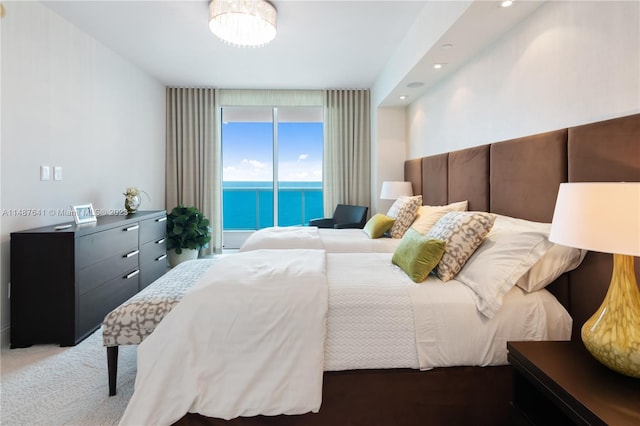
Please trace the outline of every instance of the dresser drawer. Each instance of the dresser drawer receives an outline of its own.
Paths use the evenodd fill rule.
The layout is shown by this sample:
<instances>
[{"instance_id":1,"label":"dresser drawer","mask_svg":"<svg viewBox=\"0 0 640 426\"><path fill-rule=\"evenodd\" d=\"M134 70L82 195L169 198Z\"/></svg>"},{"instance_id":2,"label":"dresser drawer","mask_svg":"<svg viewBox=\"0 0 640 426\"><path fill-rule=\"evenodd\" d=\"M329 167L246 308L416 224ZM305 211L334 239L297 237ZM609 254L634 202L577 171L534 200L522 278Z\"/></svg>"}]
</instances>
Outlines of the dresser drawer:
<instances>
[{"instance_id":1,"label":"dresser drawer","mask_svg":"<svg viewBox=\"0 0 640 426\"><path fill-rule=\"evenodd\" d=\"M168 271L168 265L166 255L165 253L154 260L148 263L143 264L141 268L140 279L140 285L139 290L141 290L152 283L157 279L163 275Z\"/></svg>"},{"instance_id":2,"label":"dresser drawer","mask_svg":"<svg viewBox=\"0 0 640 426\"><path fill-rule=\"evenodd\" d=\"M128 273L119 276L103 284L79 297L77 324L77 335L82 336L96 329L102 322L106 314L137 293L139 285L139 272L137 268Z\"/></svg>"},{"instance_id":3,"label":"dresser drawer","mask_svg":"<svg viewBox=\"0 0 640 426\"><path fill-rule=\"evenodd\" d=\"M82 269L78 273L78 290L81 295L99 286L106 281L124 274L128 271L135 270L139 263L139 250L134 249L122 254L117 254L99 262Z\"/></svg>"},{"instance_id":4,"label":"dresser drawer","mask_svg":"<svg viewBox=\"0 0 640 426\"><path fill-rule=\"evenodd\" d=\"M149 242L153 240L157 240L165 237L166 233L166 216L158 217L144 220L140 222L140 243L143 244Z\"/></svg>"},{"instance_id":5,"label":"dresser drawer","mask_svg":"<svg viewBox=\"0 0 640 426\"><path fill-rule=\"evenodd\" d=\"M164 237L148 242L142 245L140 251L140 264L146 264L152 262L160 256L166 254L166 241Z\"/></svg>"},{"instance_id":6,"label":"dresser drawer","mask_svg":"<svg viewBox=\"0 0 640 426\"><path fill-rule=\"evenodd\" d=\"M76 252L77 256L76 261L77 267L80 269L103 260L111 256L115 253L123 253L138 248L138 230L140 226L136 223L133 223L97 233L79 237L77 241Z\"/></svg>"}]
</instances>

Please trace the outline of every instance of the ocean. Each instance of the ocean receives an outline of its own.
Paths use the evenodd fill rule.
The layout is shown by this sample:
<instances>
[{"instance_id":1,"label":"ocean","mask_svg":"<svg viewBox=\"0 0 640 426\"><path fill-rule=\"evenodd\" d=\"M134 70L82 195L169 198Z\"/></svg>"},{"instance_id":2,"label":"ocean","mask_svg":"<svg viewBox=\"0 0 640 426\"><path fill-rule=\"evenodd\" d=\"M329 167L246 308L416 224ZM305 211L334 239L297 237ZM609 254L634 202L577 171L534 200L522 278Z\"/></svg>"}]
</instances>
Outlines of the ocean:
<instances>
[{"instance_id":1,"label":"ocean","mask_svg":"<svg viewBox=\"0 0 640 426\"><path fill-rule=\"evenodd\" d=\"M267 227L274 226L273 201L273 183L268 181L241 182L237 181L223 181L223 230L255 230ZM278 226L308 225L309 220L323 217L322 182L279 182L278 201Z\"/></svg>"}]
</instances>

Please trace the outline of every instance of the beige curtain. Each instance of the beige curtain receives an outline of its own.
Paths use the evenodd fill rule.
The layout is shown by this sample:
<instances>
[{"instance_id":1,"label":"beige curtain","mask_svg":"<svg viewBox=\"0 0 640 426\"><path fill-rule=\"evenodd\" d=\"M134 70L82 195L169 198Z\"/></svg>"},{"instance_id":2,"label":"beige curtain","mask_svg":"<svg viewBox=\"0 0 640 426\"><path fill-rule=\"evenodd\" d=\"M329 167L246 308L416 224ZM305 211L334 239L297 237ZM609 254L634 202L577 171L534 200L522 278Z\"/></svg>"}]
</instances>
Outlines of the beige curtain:
<instances>
[{"instance_id":1,"label":"beige curtain","mask_svg":"<svg viewBox=\"0 0 640 426\"><path fill-rule=\"evenodd\" d=\"M220 198L219 159L216 141L216 121L215 90L210 88L167 88L166 93L167 104L166 115L166 208L169 213L176 205L196 206L210 221L212 229L212 239L209 247L203 250L203 255L221 251L222 243Z\"/></svg>"},{"instance_id":2,"label":"beige curtain","mask_svg":"<svg viewBox=\"0 0 640 426\"><path fill-rule=\"evenodd\" d=\"M324 183L323 196L325 215L330 216L338 203L360 205L370 207L371 176L370 169L370 97L369 90L326 90L325 95L325 125L324 162L323 179Z\"/></svg>"}]
</instances>

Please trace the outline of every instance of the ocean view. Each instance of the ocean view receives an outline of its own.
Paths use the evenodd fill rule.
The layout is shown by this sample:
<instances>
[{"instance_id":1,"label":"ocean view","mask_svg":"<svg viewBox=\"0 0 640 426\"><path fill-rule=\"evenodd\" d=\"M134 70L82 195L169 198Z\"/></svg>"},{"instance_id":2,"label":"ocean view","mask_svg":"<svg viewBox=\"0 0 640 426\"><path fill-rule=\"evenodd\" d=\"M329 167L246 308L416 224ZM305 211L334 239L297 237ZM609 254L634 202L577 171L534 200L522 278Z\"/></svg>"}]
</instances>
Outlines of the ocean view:
<instances>
[{"instance_id":1,"label":"ocean view","mask_svg":"<svg viewBox=\"0 0 640 426\"><path fill-rule=\"evenodd\" d=\"M274 226L273 201L273 183L269 181L223 181L223 230L254 230ZM306 225L311 219L323 217L322 182L317 181L313 182L279 182L278 201L278 226Z\"/></svg>"}]
</instances>

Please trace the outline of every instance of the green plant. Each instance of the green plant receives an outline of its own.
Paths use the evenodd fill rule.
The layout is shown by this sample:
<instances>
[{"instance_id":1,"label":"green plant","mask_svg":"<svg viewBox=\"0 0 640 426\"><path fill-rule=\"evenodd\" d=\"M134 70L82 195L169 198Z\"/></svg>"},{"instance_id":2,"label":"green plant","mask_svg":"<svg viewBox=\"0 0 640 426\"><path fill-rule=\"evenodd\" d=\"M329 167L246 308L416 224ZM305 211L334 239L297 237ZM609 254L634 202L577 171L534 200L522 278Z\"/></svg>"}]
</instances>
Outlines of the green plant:
<instances>
[{"instance_id":1,"label":"green plant","mask_svg":"<svg viewBox=\"0 0 640 426\"><path fill-rule=\"evenodd\" d=\"M167 216L167 223L166 227L167 235L167 250L174 249L176 254L181 254L183 249L199 249L207 246L211 239L211 229L209 225L209 220L195 207L187 207L180 205L172 210Z\"/></svg>"}]
</instances>

